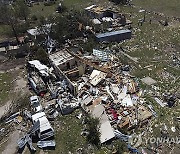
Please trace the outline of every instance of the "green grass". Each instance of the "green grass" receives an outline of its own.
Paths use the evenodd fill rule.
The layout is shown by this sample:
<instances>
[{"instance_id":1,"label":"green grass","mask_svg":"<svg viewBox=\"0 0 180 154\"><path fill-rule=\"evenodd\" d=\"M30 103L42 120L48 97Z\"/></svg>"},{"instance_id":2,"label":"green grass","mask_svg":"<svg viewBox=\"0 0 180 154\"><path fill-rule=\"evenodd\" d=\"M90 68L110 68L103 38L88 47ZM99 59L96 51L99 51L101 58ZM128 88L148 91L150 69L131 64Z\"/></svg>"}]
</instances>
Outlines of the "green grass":
<instances>
[{"instance_id":1,"label":"green grass","mask_svg":"<svg viewBox=\"0 0 180 154\"><path fill-rule=\"evenodd\" d=\"M11 89L11 84L12 78L11 74L7 73L1 73L0 76L0 106L3 105L8 98L9 94L9 90Z\"/></svg>"},{"instance_id":2,"label":"green grass","mask_svg":"<svg viewBox=\"0 0 180 154\"><path fill-rule=\"evenodd\" d=\"M156 86L160 87L160 91L155 91L160 93L158 94L161 95L165 92L170 92L174 94L180 92L179 83L180 80L178 80L174 83L172 83L173 79L171 78L167 79L167 80L162 77L161 72L168 72L176 78L180 77L180 69L176 68L170 67L172 61L171 57L173 52L177 54L180 48L180 42L177 40L180 40L180 27L179 29L180 24L174 24L169 18L169 22L173 23L166 27L159 24L157 20L165 20L165 17L160 17L151 13L146 15L146 21L142 26L138 26L138 19L140 19L144 16L140 13L139 13L137 8L125 7L119 7L119 11L127 13L131 13L131 17L127 16L127 18L133 22L132 27L133 35L131 39L119 44L124 48L127 53L133 57L139 58L139 62L131 73L139 79L145 76L149 76L156 80L157 82ZM158 103L154 101L153 97L149 93L144 96L146 99L146 104L151 104L154 108L157 113L158 117L151 121L154 123L152 127L153 129L153 134L149 134L150 136L152 135L160 137L160 128L162 128L162 123L165 123L167 125L170 136L175 136L175 134L169 129L173 126L178 126L175 117L177 117L179 113L178 106L171 108L165 107L161 107ZM150 86L140 83L140 87L147 90L152 90ZM153 65L151 71L146 68L142 68L149 65ZM128 63L132 66L136 66L135 65L132 61L128 59ZM167 50L167 49L169 45L173 45L173 49ZM152 20L152 24L148 23L151 18ZM155 124L159 124L157 128L154 127ZM141 65L141 67L137 67L137 65ZM153 48L155 45L157 49ZM179 132L177 130L176 134ZM146 5L148 5L148 1Z\"/></svg>"},{"instance_id":3,"label":"green grass","mask_svg":"<svg viewBox=\"0 0 180 154\"><path fill-rule=\"evenodd\" d=\"M55 11L58 5L57 1L56 4L54 4L50 6L45 6L43 2L42 2L40 3L38 4L40 5L32 5L34 6L30 7L31 15L32 17L34 15L39 18L39 17L44 16L42 17L47 17L52 15L55 14Z\"/></svg>"},{"instance_id":4,"label":"green grass","mask_svg":"<svg viewBox=\"0 0 180 154\"><path fill-rule=\"evenodd\" d=\"M0 41L7 37L7 36L12 35L12 32L10 26L6 25L0 25Z\"/></svg>"},{"instance_id":5,"label":"green grass","mask_svg":"<svg viewBox=\"0 0 180 154\"><path fill-rule=\"evenodd\" d=\"M60 1L58 1L60 0L56 1L56 3L50 6L45 6L43 2L40 2L39 5L33 5L31 8L30 6L31 16L36 15L37 17L41 17L42 16L46 17L54 15L58 15L59 14L55 12L57 7L58 7L58 5ZM88 0L85 0L87 1L81 0L66 0L63 2L65 7L69 10L73 8L73 9L77 9L78 10L84 8L87 4L87 3L92 1Z\"/></svg>"},{"instance_id":6,"label":"green grass","mask_svg":"<svg viewBox=\"0 0 180 154\"><path fill-rule=\"evenodd\" d=\"M147 10L159 12L163 13L168 16L175 16L180 17L180 1L178 0L133 0L133 3L137 6L147 9Z\"/></svg>"},{"instance_id":7,"label":"green grass","mask_svg":"<svg viewBox=\"0 0 180 154\"><path fill-rule=\"evenodd\" d=\"M50 151L50 153L54 154L58 153L57 154L63 153L62 154L68 153L70 150L73 154L79 148L81 148L85 143L85 138L80 135L82 127L81 123L80 122L75 116L75 114L69 114L71 115L63 116L59 117L59 118L56 124L55 125L55 132L56 130L55 139L57 144L56 149L55 151ZM59 129L58 127L59 125Z\"/></svg>"},{"instance_id":8,"label":"green grass","mask_svg":"<svg viewBox=\"0 0 180 154\"><path fill-rule=\"evenodd\" d=\"M172 56L172 50L175 54L179 51L180 47L180 27L179 29L180 24L175 24L169 19L170 26L165 27L159 24L158 20L165 20L165 18L152 14L153 13L146 14L146 21L142 26L138 26L138 19L141 19L143 17L142 13L139 13L137 8L128 7L122 7L122 6L118 9L126 14L132 13L130 18L127 14L127 19L129 19L133 22L132 27L133 27L132 31L133 35L131 39L119 44L119 45L123 47L128 54L133 57L137 57L139 62L140 63L136 64L136 68L133 70L132 74L139 78L141 78L145 76L149 76L160 82L158 82L158 86L160 86L163 90L161 91L177 89L177 84L179 80L175 82L177 83L172 84L171 81L172 80L166 81L159 74L159 72L164 71L164 68L166 68L166 71L170 73L176 77L180 76L180 69L176 68L170 67L170 64L172 64L172 59L169 58ZM144 69L142 68L149 65L153 65L152 70ZM125 60L131 65L135 65L132 61L128 59L128 62L126 58ZM168 50L166 49L171 45L173 45L173 48ZM151 25L149 22L150 18L152 21ZM138 67L139 64L142 67ZM157 47L157 49L154 48Z\"/></svg>"},{"instance_id":9,"label":"green grass","mask_svg":"<svg viewBox=\"0 0 180 154\"><path fill-rule=\"evenodd\" d=\"M93 1L89 0L85 0L87 1L83 0L64 0L64 5L68 8L82 9L83 8L86 6L88 6L88 4L91 4L89 3Z\"/></svg>"},{"instance_id":10,"label":"green grass","mask_svg":"<svg viewBox=\"0 0 180 154\"><path fill-rule=\"evenodd\" d=\"M71 114L63 116L60 116L56 121L53 127L54 127L55 133L56 149L54 150L48 151L48 153L57 154L68 154L68 152L75 153L76 153L76 150L80 148L83 148L84 153L88 153L87 152L88 143L85 137L81 136L82 129L84 124L80 123L82 122L82 119L80 120L75 117L79 112L79 110L77 110ZM104 146L99 149L96 148L98 147L92 146L91 150L88 150L88 152L93 153L99 154L108 153L108 150L110 154L110 151Z\"/></svg>"},{"instance_id":11,"label":"green grass","mask_svg":"<svg viewBox=\"0 0 180 154\"><path fill-rule=\"evenodd\" d=\"M31 16L36 15L38 17L42 16L46 17L54 15L57 15L56 11L55 13L57 7L60 2L60 0L57 0L56 3L56 4L49 6L44 6L44 3L42 2L39 3L39 5L33 5L31 8L30 6ZM76 10L83 10L84 8L93 4L97 1L93 0L64 0L63 2L64 6L68 9L67 10L75 9ZM103 5L109 0L99 0L97 3L101 5Z\"/></svg>"},{"instance_id":12,"label":"green grass","mask_svg":"<svg viewBox=\"0 0 180 154\"><path fill-rule=\"evenodd\" d=\"M56 132L56 141L58 144L56 151L52 151L52 153L68 153L70 150L73 154L78 148L81 148L85 142L85 139L80 135L81 131L81 126L80 121L79 121L75 118L73 114L66 116L64 116L59 119L62 123L60 126L60 131Z\"/></svg>"}]
</instances>

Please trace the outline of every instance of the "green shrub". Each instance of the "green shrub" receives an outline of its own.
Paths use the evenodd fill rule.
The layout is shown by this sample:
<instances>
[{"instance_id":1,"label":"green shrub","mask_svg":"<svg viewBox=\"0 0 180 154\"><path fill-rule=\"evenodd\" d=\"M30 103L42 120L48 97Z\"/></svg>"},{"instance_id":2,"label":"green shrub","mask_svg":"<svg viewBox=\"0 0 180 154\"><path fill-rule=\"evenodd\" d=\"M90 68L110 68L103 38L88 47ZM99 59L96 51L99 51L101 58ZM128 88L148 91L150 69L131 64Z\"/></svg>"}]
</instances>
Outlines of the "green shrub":
<instances>
[{"instance_id":1,"label":"green shrub","mask_svg":"<svg viewBox=\"0 0 180 154\"><path fill-rule=\"evenodd\" d=\"M30 18L32 19L30 20L37 21L37 19L38 19L36 15L34 15Z\"/></svg>"},{"instance_id":2,"label":"green shrub","mask_svg":"<svg viewBox=\"0 0 180 154\"><path fill-rule=\"evenodd\" d=\"M98 129L99 121L100 120L92 117L88 117L87 128L87 129L89 133L87 136L87 141L92 144L97 146L98 148L100 144L100 138L99 140L100 134L100 133Z\"/></svg>"},{"instance_id":3,"label":"green shrub","mask_svg":"<svg viewBox=\"0 0 180 154\"><path fill-rule=\"evenodd\" d=\"M50 1L48 2L44 2L44 6L51 6L57 3L53 2L55 1Z\"/></svg>"}]
</instances>

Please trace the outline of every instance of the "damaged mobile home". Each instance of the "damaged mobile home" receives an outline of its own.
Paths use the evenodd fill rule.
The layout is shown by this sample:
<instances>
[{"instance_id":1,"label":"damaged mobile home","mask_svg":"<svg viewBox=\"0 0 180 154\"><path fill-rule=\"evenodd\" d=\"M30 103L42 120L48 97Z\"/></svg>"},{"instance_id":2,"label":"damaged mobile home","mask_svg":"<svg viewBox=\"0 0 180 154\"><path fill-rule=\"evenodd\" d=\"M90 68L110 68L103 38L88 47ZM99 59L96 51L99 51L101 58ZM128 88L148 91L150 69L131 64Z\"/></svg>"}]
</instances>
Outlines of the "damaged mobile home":
<instances>
[{"instance_id":1,"label":"damaged mobile home","mask_svg":"<svg viewBox=\"0 0 180 154\"><path fill-rule=\"evenodd\" d=\"M109 21L118 20L118 23L122 24L120 25L125 25L126 23L126 19L125 15L118 12L119 11L114 10L111 8L106 8L94 5L92 5L90 6L86 8L85 9L86 13L87 11L87 15L94 19L96 19L104 21L109 22Z\"/></svg>"}]
</instances>

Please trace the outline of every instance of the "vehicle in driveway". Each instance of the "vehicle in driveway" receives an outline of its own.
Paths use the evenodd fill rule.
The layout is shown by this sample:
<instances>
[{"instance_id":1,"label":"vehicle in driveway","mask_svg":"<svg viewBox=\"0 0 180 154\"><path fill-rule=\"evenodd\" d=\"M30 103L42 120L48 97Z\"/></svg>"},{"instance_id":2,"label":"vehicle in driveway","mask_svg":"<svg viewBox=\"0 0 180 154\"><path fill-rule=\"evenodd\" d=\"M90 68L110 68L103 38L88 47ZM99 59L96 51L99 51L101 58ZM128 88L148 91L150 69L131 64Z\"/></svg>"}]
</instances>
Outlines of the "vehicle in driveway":
<instances>
[{"instance_id":1,"label":"vehicle in driveway","mask_svg":"<svg viewBox=\"0 0 180 154\"><path fill-rule=\"evenodd\" d=\"M41 110L43 109L41 104L40 103L38 96L31 96L30 99L31 106L32 106L34 111L37 112L43 111Z\"/></svg>"}]
</instances>

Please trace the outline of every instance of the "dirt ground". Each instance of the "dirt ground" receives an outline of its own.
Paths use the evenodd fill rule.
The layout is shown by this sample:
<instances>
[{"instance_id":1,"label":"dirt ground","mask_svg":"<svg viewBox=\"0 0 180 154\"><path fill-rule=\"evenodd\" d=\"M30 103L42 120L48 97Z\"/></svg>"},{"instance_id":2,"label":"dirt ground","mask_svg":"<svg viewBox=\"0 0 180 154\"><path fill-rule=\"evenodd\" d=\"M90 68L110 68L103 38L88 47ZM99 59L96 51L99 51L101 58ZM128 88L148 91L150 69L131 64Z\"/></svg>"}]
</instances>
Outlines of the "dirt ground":
<instances>
[{"instance_id":1,"label":"dirt ground","mask_svg":"<svg viewBox=\"0 0 180 154\"><path fill-rule=\"evenodd\" d=\"M12 88L10 92L10 96L9 99L4 105L0 107L0 118L5 114L8 112L9 108L11 105L12 101L16 95L22 94L21 95L25 94L28 90L27 86L27 82L25 78L24 71L25 60L23 59L19 59L17 60L7 61L3 63L0 63L0 72L4 73L5 72L12 72L14 76L13 75L14 79L12 82ZM3 148L2 154L12 154L16 153L17 149L17 141L21 136L22 132L17 130L14 130L7 139L7 142L6 142L2 144Z\"/></svg>"},{"instance_id":2,"label":"dirt ground","mask_svg":"<svg viewBox=\"0 0 180 154\"><path fill-rule=\"evenodd\" d=\"M13 94L18 94L16 93L20 94L19 93L22 95L24 94L28 91L27 84L27 83L24 77L23 76L22 72L20 72L19 77L18 75L14 83L14 87L12 91ZM9 98L12 98L12 99L8 100L4 105L0 107L0 118L6 113L8 112L10 106L13 98L13 96Z\"/></svg>"},{"instance_id":3,"label":"dirt ground","mask_svg":"<svg viewBox=\"0 0 180 154\"><path fill-rule=\"evenodd\" d=\"M25 59L23 58L19 59L11 60L5 60L7 61L0 62L0 72L7 72L17 70L24 67L25 63Z\"/></svg>"},{"instance_id":4,"label":"dirt ground","mask_svg":"<svg viewBox=\"0 0 180 154\"><path fill-rule=\"evenodd\" d=\"M7 142L7 144L4 150L3 152L2 150L2 154L14 154L16 152L17 146L17 140L19 139L20 135L19 131L17 130L15 130L10 136Z\"/></svg>"},{"instance_id":5,"label":"dirt ground","mask_svg":"<svg viewBox=\"0 0 180 154\"><path fill-rule=\"evenodd\" d=\"M8 101L4 104L6 105L1 106L0 109L0 118L5 114L8 112L11 102L11 100Z\"/></svg>"},{"instance_id":6,"label":"dirt ground","mask_svg":"<svg viewBox=\"0 0 180 154\"><path fill-rule=\"evenodd\" d=\"M15 84L14 91L17 92L22 92L22 94L26 93L28 89L27 88L27 82L22 76L18 76L16 81Z\"/></svg>"}]
</instances>

